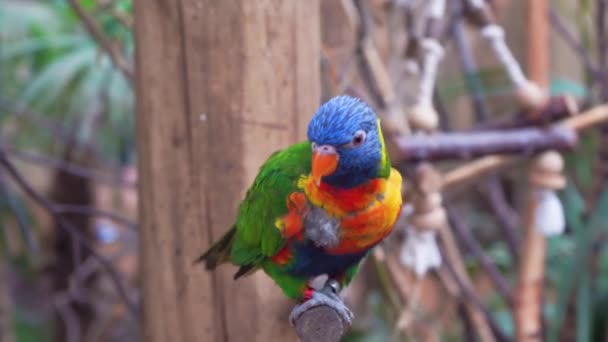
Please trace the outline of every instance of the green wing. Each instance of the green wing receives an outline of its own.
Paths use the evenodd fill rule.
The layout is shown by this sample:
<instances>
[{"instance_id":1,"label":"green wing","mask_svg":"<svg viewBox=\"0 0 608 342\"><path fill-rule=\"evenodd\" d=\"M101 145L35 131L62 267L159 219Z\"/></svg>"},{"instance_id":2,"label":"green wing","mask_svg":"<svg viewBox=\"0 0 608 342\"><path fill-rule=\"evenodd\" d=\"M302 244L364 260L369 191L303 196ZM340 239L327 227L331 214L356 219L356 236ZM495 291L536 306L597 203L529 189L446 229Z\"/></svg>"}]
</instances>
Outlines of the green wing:
<instances>
[{"instance_id":1,"label":"green wing","mask_svg":"<svg viewBox=\"0 0 608 342\"><path fill-rule=\"evenodd\" d=\"M261 168L259 173L240 206L235 226L236 232L231 251L230 260L237 265L248 265L252 268L259 266L263 260L276 254L285 242L275 224L276 219L287 213L287 198L292 192L297 191L297 182L300 177L310 173L311 167L311 150L309 142L302 142L275 153L269 158Z\"/></svg>"}]
</instances>

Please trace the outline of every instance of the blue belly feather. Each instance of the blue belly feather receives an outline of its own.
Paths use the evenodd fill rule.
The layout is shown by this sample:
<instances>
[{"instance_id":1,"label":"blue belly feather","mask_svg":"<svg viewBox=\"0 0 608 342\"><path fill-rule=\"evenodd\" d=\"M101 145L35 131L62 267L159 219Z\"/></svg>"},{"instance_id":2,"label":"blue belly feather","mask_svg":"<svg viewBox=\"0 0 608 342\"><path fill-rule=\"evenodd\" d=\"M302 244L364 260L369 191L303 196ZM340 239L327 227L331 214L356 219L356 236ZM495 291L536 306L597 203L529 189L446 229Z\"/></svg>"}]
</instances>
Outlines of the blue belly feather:
<instances>
[{"instance_id":1,"label":"blue belly feather","mask_svg":"<svg viewBox=\"0 0 608 342\"><path fill-rule=\"evenodd\" d=\"M361 261L365 256L369 250L353 254L345 254L339 255L329 254L325 252L324 248L317 247L312 241L308 240L303 243L293 245L294 258L294 262L287 268L287 272L293 276L302 277L315 277L323 274L327 274L331 277L336 277L342 275L347 269Z\"/></svg>"}]
</instances>

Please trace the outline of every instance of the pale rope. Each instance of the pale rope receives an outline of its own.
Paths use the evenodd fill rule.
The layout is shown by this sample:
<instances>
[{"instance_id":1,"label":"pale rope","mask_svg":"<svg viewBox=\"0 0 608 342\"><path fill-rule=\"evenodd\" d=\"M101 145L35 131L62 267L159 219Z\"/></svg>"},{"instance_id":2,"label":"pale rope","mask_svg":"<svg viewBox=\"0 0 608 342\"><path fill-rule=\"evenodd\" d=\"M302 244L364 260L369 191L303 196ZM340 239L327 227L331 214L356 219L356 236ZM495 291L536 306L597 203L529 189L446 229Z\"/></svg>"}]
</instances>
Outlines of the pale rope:
<instances>
[{"instance_id":1,"label":"pale rope","mask_svg":"<svg viewBox=\"0 0 608 342\"><path fill-rule=\"evenodd\" d=\"M422 74L419 83L419 92L417 98L417 104L420 105L432 106L432 101L433 91L437 75L438 65L444 54L444 49L435 39L424 39L421 43L424 55L423 60Z\"/></svg>"},{"instance_id":2,"label":"pale rope","mask_svg":"<svg viewBox=\"0 0 608 342\"><path fill-rule=\"evenodd\" d=\"M489 41L497 57L503 65L512 83L518 88L525 85L529 82L523 73L519 64L513 56L510 50L506 44L504 36L505 36L504 31L501 27L495 24L488 24L480 30L482 37Z\"/></svg>"}]
</instances>

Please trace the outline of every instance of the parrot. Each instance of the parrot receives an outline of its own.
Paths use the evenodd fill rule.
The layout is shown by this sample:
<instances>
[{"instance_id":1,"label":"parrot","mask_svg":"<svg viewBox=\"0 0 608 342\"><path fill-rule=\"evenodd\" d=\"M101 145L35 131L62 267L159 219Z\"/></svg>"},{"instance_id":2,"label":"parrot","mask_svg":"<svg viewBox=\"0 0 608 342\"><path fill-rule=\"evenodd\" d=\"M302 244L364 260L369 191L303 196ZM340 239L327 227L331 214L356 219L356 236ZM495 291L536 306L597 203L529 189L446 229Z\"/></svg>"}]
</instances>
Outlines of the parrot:
<instances>
[{"instance_id":1,"label":"parrot","mask_svg":"<svg viewBox=\"0 0 608 342\"><path fill-rule=\"evenodd\" d=\"M360 99L346 95L339 95L322 104L309 122L306 140L273 153L262 166L240 205L233 226L195 261L204 263L207 270L214 270L220 264L230 263L238 267L234 280L262 269L275 282L285 295L298 303L288 318L292 324L307 310L316 306L327 305L333 308L347 325L351 325L354 316L341 300L338 293L353 280L364 257L391 232L401 210L402 201L401 190L402 176L391 166L380 125L380 120L371 107ZM315 289L310 281L321 276L328 277L322 289Z\"/></svg>"}]
</instances>

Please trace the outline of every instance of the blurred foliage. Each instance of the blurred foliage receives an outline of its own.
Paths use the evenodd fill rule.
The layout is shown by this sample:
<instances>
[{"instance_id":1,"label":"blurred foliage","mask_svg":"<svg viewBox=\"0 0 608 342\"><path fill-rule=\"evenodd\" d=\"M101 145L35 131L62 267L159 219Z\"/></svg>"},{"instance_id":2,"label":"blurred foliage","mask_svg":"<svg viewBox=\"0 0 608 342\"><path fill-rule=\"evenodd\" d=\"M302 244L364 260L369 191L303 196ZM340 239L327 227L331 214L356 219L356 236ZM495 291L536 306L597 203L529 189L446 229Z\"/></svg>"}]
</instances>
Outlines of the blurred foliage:
<instances>
[{"instance_id":1,"label":"blurred foliage","mask_svg":"<svg viewBox=\"0 0 608 342\"><path fill-rule=\"evenodd\" d=\"M73 131L81 142L91 142L98 146L104 157L115 161L132 158L133 150L133 92L129 83L84 29L67 2L63 0L35 1L8 0L0 3L1 44L0 49L0 79L2 84L0 121L13 120L13 112L28 111L60 123ZM95 21L99 23L107 37L120 46L127 59L131 60L134 48L131 29L116 17L117 12L130 16L131 0L108 2L86 0L81 3L91 14ZM52 146L51 136L34 132L38 127L22 124L15 132L12 143L22 147L35 147Z\"/></svg>"},{"instance_id":2,"label":"blurred foliage","mask_svg":"<svg viewBox=\"0 0 608 342\"><path fill-rule=\"evenodd\" d=\"M17 149L63 158L68 144L76 143L75 147L96 157L96 166L134 163L134 95L132 86L85 29L66 0L2 0L0 4L0 135L2 143ZM131 0L81 0L80 3L102 30L106 37L119 47L128 62L132 64L134 45L131 26L132 8ZM43 290L28 287L18 294L13 317L17 341L46 341L53 335L49 309L40 308L52 304L46 302L35 305L23 304L19 298L32 296ZM20 192L4 189L5 194L0 194L0 235L3 250L13 250L7 243L16 242L7 229L16 227L14 215L17 211L27 226L27 231L20 232L21 238L28 243L27 233L35 234L38 228L30 208ZM20 280L28 284L38 284L41 275L40 262L33 262L30 254L12 254L11 262ZM48 258L48 251L41 251L36 258ZM18 249L17 253L27 253L26 249Z\"/></svg>"}]
</instances>

